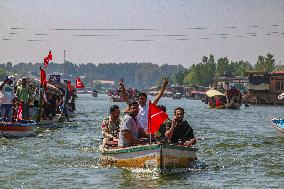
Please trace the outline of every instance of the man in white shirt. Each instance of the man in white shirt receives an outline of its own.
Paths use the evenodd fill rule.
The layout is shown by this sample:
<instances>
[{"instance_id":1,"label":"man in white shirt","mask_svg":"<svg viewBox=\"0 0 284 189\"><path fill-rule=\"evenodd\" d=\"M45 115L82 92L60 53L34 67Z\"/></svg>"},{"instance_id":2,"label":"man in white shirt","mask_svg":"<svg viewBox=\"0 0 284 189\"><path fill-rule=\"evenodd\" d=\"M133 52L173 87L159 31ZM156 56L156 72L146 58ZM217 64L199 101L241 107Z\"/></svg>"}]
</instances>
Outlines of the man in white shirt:
<instances>
[{"instance_id":1,"label":"man in white shirt","mask_svg":"<svg viewBox=\"0 0 284 189\"><path fill-rule=\"evenodd\" d=\"M138 112L137 118L139 122L141 127L147 132L148 132L148 111L147 94L145 93L140 93L138 96L139 110L139 114ZM152 102L152 104L157 104L159 100L162 96L168 84L168 78L165 78L161 89L159 93ZM129 104L131 103L126 93L125 88L125 87L122 81L120 81L119 84L122 91L123 99Z\"/></svg>"},{"instance_id":2,"label":"man in white shirt","mask_svg":"<svg viewBox=\"0 0 284 189\"><path fill-rule=\"evenodd\" d=\"M14 97L15 99L14 86L12 85L14 78L13 76L12 76L8 76L0 86L0 100L1 106L2 120L5 121L11 121L12 116L13 102Z\"/></svg>"}]
</instances>

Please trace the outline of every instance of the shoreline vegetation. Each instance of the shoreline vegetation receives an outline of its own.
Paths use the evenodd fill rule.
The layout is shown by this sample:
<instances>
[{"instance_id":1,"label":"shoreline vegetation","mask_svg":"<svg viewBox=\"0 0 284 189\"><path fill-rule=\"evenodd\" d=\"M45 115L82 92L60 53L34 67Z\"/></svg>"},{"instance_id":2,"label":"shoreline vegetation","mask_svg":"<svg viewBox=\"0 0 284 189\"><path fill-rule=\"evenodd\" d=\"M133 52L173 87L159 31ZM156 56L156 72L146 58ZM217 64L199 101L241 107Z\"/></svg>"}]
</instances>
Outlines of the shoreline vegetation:
<instances>
[{"instance_id":1,"label":"shoreline vegetation","mask_svg":"<svg viewBox=\"0 0 284 189\"><path fill-rule=\"evenodd\" d=\"M272 54L269 53L265 56L259 55L255 64L254 65L249 62L244 60L230 61L227 57L223 57L216 59L212 53L208 56L203 56L200 62L192 65L186 68L182 65L171 65L167 64L159 65L151 63L144 63L146 62L139 63L135 62L131 63L106 63L97 65L92 63L81 64L77 64L67 61L62 64L58 64L51 61L47 69L47 73L63 75L62 76L67 79L71 79L75 77L81 77L86 85L98 88L100 83L93 83L94 80L111 80L115 81L115 86L123 75L125 83L129 86L141 89L146 89L152 86L159 85L164 77L169 77L170 83L179 86L208 86L213 84L213 80L217 78L223 77L244 76L246 71L257 71L268 72L280 70L284 68L282 65L276 65L275 60ZM39 77L39 71L41 63L19 63L14 65L10 62L0 64L0 80L3 80L7 75L14 74L21 76L26 76L27 74L32 77Z\"/></svg>"}]
</instances>

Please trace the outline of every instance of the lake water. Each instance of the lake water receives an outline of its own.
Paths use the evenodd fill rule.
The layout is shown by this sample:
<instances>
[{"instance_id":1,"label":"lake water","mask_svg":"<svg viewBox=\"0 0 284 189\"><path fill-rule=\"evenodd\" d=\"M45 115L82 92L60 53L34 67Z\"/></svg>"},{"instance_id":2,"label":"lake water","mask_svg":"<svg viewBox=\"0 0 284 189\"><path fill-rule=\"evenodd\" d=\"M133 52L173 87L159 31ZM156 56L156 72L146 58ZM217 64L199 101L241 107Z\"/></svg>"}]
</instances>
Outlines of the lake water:
<instances>
[{"instance_id":1,"label":"lake water","mask_svg":"<svg viewBox=\"0 0 284 189\"><path fill-rule=\"evenodd\" d=\"M178 170L165 174L154 173L146 170L130 170L108 167L101 167L98 162L100 155L98 148L101 142L101 122L108 112L110 105L115 104L109 101L106 95L99 94L97 98L87 95L80 95L76 102L77 108L77 114L72 122L64 123L57 128L38 131L35 137L16 139L0 138L0 188L173 188L280 188L284 186L284 137L280 137L271 126L270 118L275 116L284 117L284 107L270 106L251 106L247 108L242 106L240 110L222 110L208 109L204 102L185 99L175 100L168 98L161 98L160 104L166 105L168 114L172 117L174 108L181 105L185 110L185 118L192 125L196 137L200 139L197 145L199 149L197 154L201 165L194 169ZM115 103L124 109L125 103Z\"/></svg>"}]
</instances>

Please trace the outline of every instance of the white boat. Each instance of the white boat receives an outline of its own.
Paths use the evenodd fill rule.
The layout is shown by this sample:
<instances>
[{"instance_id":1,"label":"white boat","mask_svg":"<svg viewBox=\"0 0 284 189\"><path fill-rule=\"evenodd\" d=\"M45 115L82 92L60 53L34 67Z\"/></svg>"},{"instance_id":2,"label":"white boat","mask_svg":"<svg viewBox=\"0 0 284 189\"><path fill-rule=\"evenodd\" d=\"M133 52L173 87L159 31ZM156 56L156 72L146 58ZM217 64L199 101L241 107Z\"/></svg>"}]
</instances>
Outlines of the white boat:
<instances>
[{"instance_id":1,"label":"white boat","mask_svg":"<svg viewBox=\"0 0 284 189\"><path fill-rule=\"evenodd\" d=\"M284 136L284 119L277 118L273 118L271 119L272 125L272 127L282 136Z\"/></svg>"}]
</instances>

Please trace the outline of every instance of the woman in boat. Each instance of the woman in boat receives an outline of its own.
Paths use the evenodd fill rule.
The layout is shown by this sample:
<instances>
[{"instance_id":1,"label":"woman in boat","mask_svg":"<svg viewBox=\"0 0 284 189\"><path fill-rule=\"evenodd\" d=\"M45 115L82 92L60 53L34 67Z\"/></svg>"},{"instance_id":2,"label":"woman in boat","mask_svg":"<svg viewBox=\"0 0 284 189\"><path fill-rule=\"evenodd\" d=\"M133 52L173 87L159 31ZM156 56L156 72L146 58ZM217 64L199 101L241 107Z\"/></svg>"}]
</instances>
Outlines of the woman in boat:
<instances>
[{"instance_id":1,"label":"woman in boat","mask_svg":"<svg viewBox=\"0 0 284 189\"><path fill-rule=\"evenodd\" d=\"M216 100L215 104L216 108L220 108L221 106L221 100L219 96L216 98Z\"/></svg>"}]
</instances>

